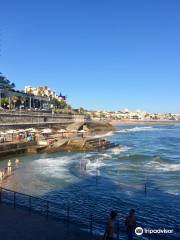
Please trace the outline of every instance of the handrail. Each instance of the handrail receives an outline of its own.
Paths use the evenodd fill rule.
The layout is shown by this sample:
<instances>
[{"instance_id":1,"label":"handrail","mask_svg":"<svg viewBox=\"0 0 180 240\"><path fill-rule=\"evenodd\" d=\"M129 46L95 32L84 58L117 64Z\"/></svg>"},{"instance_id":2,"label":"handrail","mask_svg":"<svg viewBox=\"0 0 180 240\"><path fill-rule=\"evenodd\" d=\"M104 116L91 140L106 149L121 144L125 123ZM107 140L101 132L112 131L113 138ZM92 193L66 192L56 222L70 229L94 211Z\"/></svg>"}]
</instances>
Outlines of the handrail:
<instances>
[{"instance_id":1,"label":"handrail","mask_svg":"<svg viewBox=\"0 0 180 240\"><path fill-rule=\"evenodd\" d=\"M96 227L100 224L105 226L107 221L104 219L99 220L94 218L93 214L91 213L90 212L88 216L85 216L87 221L79 220L71 218L73 216L70 212L70 207L69 203L67 204L63 204L66 208L62 208L62 204L53 201L43 198L23 193L15 191L10 189L4 188L0 186L0 204L3 202L7 203L12 204L15 209L17 205L18 206L28 208L30 214L33 210L37 212L38 212L43 215L48 219L50 215L51 216L57 219L62 220L62 219L67 221L67 223L71 222L77 225L83 226L88 229L89 229L90 234L93 234ZM120 234L121 233L126 234L126 232L124 226L120 224L120 219L118 219L117 222L117 235L116 239L119 240ZM22 198L19 204L17 200L19 194L21 196L27 197L27 202L26 204L22 204L23 199ZM3 199L3 191L6 192L12 193L12 199L7 198L9 197ZM34 205L32 199L39 200L39 202L35 204ZM57 208L61 210L63 211L58 213ZM150 239L149 235L145 236Z\"/></svg>"},{"instance_id":2,"label":"handrail","mask_svg":"<svg viewBox=\"0 0 180 240\"><path fill-rule=\"evenodd\" d=\"M43 201L50 201L48 202L56 205L61 205L57 203L50 200L48 200L44 198L39 197L27 194L19 192L9 189L1 187L0 186L0 190L4 190L8 192L16 193L23 196L29 197Z\"/></svg>"}]
</instances>

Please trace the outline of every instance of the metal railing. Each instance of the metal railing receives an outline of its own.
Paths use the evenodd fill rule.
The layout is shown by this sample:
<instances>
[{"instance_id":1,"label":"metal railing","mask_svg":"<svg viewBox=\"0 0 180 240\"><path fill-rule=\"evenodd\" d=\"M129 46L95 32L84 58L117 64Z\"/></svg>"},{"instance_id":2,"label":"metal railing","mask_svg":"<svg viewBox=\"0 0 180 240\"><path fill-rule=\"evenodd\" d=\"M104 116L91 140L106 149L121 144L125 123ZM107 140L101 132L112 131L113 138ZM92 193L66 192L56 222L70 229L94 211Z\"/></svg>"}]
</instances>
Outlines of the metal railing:
<instances>
[{"instance_id":1,"label":"metal railing","mask_svg":"<svg viewBox=\"0 0 180 240\"><path fill-rule=\"evenodd\" d=\"M19 207L25 208L25 209L29 211L29 215L33 212L37 212L39 214L44 216L48 219L49 216L58 220L66 221L68 223L73 223L79 225L83 228L87 230L92 234L93 234L93 216L91 213L86 219L88 220L85 222L78 221L72 216L71 215L71 209L69 204L62 204L58 203L42 198L22 193L1 187L0 188L0 203L4 203L12 205L14 208Z\"/></svg>"},{"instance_id":2,"label":"metal railing","mask_svg":"<svg viewBox=\"0 0 180 240\"><path fill-rule=\"evenodd\" d=\"M103 234L105 227L107 223L107 219L103 219L99 217L95 217L92 213L86 214L83 217L84 220L77 219L77 215L73 211L74 206L70 207L69 203L66 204L54 202L47 199L42 198L22 193L1 187L0 188L0 204L4 203L12 205L14 208L21 207L28 210L29 214L35 212L46 217L47 221L49 217L66 222L67 224L71 223L75 224L81 228L81 229L88 230L91 235L99 233ZM124 236L126 236L126 232L125 228L122 223L123 221L122 219L118 219L116 223L116 240L124 239ZM146 235L147 239L151 239L149 235ZM104 226L104 229L101 227ZM101 228L101 231L98 230Z\"/></svg>"}]
</instances>

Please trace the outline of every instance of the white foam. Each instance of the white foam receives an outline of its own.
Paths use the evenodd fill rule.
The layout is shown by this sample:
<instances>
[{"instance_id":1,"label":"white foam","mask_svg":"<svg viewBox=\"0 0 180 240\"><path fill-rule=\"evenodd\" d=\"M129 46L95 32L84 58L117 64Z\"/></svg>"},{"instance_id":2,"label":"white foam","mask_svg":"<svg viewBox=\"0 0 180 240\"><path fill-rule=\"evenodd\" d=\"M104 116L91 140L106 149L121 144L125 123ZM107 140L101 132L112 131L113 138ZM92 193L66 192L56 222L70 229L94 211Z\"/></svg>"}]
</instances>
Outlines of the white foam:
<instances>
[{"instance_id":1,"label":"white foam","mask_svg":"<svg viewBox=\"0 0 180 240\"><path fill-rule=\"evenodd\" d=\"M129 128L118 130L117 132L125 133L132 132L148 131L154 131L159 130L161 129L150 127L132 127L134 128Z\"/></svg>"},{"instance_id":2,"label":"white foam","mask_svg":"<svg viewBox=\"0 0 180 240\"><path fill-rule=\"evenodd\" d=\"M93 136L92 138L99 138L111 136L115 133L111 131L105 134L101 134Z\"/></svg>"},{"instance_id":3,"label":"white foam","mask_svg":"<svg viewBox=\"0 0 180 240\"><path fill-rule=\"evenodd\" d=\"M110 154L104 153L99 155L102 156L103 159L111 159L112 157L112 155Z\"/></svg>"},{"instance_id":4,"label":"white foam","mask_svg":"<svg viewBox=\"0 0 180 240\"><path fill-rule=\"evenodd\" d=\"M166 193L170 193L169 194L177 196L180 195L180 191L176 190L169 190L167 191L166 192Z\"/></svg>"},{"instance_id":5,"label":"white foam","mask_svg":"<svg viewBox=\"0 0 180 240\"><path fill-rule=\"evenodd\" d=\"M154 170L154 169L158 171L162 171L166 172L171 171L180 171L180 163L174 164L166 163L162 163L154 161L150 161L152 162L147 163L147 166Z\"/></svg>"},{"instance_id":6,"label":"white foam","mask_svg":"<svg viewBox=\"0 0 180 240\"><path fill-rule=\"evenodd\" d=\"M100 168L106 165L99 157L98 159L92 160L88 160L90 159L85 160L86 169L86 173L89 175L100 175ZM83 162L82 165L84 165Z\"/></svg>"},{"instance_id":7,"label":"white foam","mask_svg":"<svg viewBox=\"0 0 180 240\"><path fill-rule=\"evenodd\" d=\"M100 167L107 165L105 163L98 159L94 161L88 160L87 161L87 170L88 168L94 170L101 168Z\"/></svg>"},{"instance_id":8,"label":"white foam","mask_svg":"<svg viewBox=\"0 0 180 240\"><path fill-rule=\"evenodd\" d=\"M67 166L70 162L71 161L69 161L71 157L67 156L63 156L65 157L51 158L39 159L33 162L32 165L33 168L36 173L44 176L58 178L62 179L66 179L70 180L73 176L70 174L68 169Z\"/></svg>"},{"instance_id":9,"label":"white foam","mask_svg":"<svg viewBox=\"0 0 180 240\"><path fill-rule=\"evenodd\" d=\"M116 147L109 150L112 154L117 155L121 154L119 153L127 152L130 148L126 146L118 146L120 147Z\"/></svg>"}]
</instances>

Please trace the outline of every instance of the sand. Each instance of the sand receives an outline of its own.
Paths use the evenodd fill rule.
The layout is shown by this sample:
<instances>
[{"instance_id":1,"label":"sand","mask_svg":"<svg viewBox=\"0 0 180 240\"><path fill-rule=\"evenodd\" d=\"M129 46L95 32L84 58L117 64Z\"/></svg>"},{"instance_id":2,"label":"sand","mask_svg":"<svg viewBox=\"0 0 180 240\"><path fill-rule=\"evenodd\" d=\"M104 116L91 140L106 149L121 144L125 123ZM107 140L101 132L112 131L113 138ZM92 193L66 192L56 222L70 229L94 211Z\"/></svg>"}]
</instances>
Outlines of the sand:
<instances>
[{"instance_id":1,"label":"sand","mask_svg":"<svg viewBox=\"0 0 180 240\"><path fill-rule=\"evenodd\" d=\"M109 122L111 123L110 124L114 125L112 126L125 125L180 125L180 121L172 121L174 120L164 121L158 120L150 121L134 120L113 120Z\"/></svg>"}]
</instances>

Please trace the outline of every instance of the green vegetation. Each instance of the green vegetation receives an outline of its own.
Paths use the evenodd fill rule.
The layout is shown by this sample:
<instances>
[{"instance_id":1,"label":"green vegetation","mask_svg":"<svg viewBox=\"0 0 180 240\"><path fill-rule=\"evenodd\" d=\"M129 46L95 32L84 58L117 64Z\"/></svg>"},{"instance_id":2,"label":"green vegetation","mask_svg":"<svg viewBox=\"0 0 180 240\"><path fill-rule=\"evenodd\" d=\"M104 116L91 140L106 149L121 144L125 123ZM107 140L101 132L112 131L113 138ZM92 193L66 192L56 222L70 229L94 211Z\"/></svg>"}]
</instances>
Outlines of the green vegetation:
<instances>
[{"instance_id":1,"label":"green vegetation","mask_svg":"<svg viewBox=\"0 0 180 240\"><path fill-rule=\"evenodd\" d=\"M10 81L9 79L0 72L0 88L1 100L0 105L2 108L11 109L19 108L21 106L25 106L23 107L28 108L30 104L29 104L31 100L32 105L31 103L32 108L42 108L43 104L47 106L48 109L53 108L54 110L71 112L71 106L67 103L63 97L58 99L59 98L53 98L53 96L52 95L48 96L45 94L44 89L43 87L39 88L39 94L38 98L35 99L36 96L33 95L33 91L29 90L28 94L25 95L23 92L17 91L14 90L15 86L15 84L11 82Z\"/></svg>"},{"instance_id":2,"label":"green vegetation","mask_svg":"<svg viewBox=\"0 0 180 240\"><path fill-rule=\"evenodd\" d=\"M2 87L8 89L14 89L15 88L15 84L10 82L10 80L8 80L0 71L0 87Z\"/></svg>"},{"instance_id":3,"label":"green vegetation","mask_svg":"<svg viewBox=\"0 0 180 240\"><path fill-rule=\"evenodd\" d=\"M71 108L72 107L65 102L67 101L62 100L58 101L60 100L54 99L53 98L53 103L55 108L60 109L66 109L70 110Z\"/></svg>"},{"instance_id":4,"label":"green vegetation","mask_svg":"<svg viewBox=\"0 0 180 240\"><path fill-rule=\"evenodd\" d=\"M8 98L2 98L1 101L1 105L6 108L7 108L8 104L9 106L9 102Z\"/></svg>"}]
</instances>

